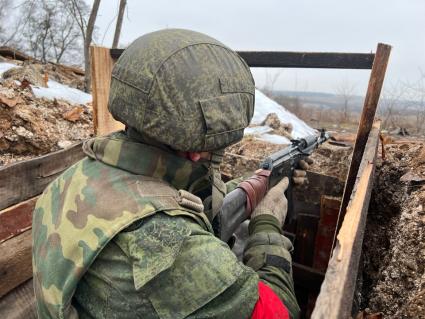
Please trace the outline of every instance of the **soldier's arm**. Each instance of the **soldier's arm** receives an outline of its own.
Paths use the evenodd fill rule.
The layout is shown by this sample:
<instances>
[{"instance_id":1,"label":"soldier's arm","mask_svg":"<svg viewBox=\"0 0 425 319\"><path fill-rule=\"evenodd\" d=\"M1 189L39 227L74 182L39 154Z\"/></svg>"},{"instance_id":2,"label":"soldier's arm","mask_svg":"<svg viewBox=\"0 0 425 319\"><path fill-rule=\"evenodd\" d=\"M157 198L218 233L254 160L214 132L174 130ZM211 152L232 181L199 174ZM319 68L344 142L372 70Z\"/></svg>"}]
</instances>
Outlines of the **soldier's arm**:
<instances>
[{"instance_id":1,"label":"soldier's arm","mask_svg":"<svg viewBox=\"0 0 425 319\"><path fill-rule=\"evenodd\" d=\"M293 249L291 242L282 233L282 226L286 217L287 207L287 202L284 193L288 185L288 179L286 178L270 190L251 215L251 221L249 227L249 237L245 248L244 257L244 263L255 270L263 281L278 295L288 309L292 318L297 318L300 310L295 297L292 275L292 262L290 253Z\"/></svg>"},{"instance_id":2,"label":"soldier's arm","mask_svg":"<svg viewBox=\"0 0 425 319\"><path fill-rule=\"evenodd\" d=\"M291 242L287 238L282 235L279 223L277 219L270 215L259 215L251 220L249 227L249 237L244 254L244 263L256 271L262 281L268 285L279 297L287 308L292 318L298 318L300 310L295 296L294 287L292 276L292 262L290 253L293 249Z\"/></svg>"}]
</instances>

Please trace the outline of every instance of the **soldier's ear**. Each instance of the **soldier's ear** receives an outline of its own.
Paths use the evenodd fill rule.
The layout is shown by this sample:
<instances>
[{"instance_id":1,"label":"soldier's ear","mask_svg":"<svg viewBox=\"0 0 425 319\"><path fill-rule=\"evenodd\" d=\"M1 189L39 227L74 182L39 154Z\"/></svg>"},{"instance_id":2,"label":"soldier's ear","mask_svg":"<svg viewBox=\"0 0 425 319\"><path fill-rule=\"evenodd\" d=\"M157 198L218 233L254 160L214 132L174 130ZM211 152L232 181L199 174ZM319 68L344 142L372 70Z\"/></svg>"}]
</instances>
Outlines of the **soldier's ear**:
<instances>
[{"instance_id":1,"label":"soldier's ear","mask_svg":"<svg viewBox=\"0 0 425 319\"><path fill-rule=\"evenodd\" d=\"M189 158L192 162L196 162L200 160L201 158L201 153L195 152L188 152L188 156Z\"/></svg>"}]
</instances>

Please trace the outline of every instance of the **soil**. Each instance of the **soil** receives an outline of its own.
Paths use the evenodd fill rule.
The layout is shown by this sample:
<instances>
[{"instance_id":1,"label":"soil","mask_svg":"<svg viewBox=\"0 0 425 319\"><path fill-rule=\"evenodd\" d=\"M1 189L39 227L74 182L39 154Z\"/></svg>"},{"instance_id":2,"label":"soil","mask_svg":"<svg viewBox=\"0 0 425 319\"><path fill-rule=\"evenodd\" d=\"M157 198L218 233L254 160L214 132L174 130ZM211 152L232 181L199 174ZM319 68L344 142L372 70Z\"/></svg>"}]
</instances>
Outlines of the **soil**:
<instances>
[{"instance_id":1,"label":"soil","mask_svg":"<svg viewBox=\"0 0 425 319\"><path fill-rule=\"evenodd\" d=\"M425 141L394 137L385 139L389 144L385 146L385 161L379 148L374 184L363 246L362 260L360 264L358 287L355 298L357 309L361 309L364 318L374 318L380 314L385 318L425 318L425 152ZM258 168L263 158L285 146L267 143L248 137L227 149L222 170L227 177L232 178L249 175ZM327 142L319 147L311 157L315 161L310 170L345 180L349 165L352 146L336 146Z\"/></svg>"},{"instance_id":2,"label":"soil","mask_svg":"<svg viewBox=\"0 0 425 319\"><path fill-rule=\"evenodd\" d=\"M4 73L0 83L0 166L42 155L65 148L78 141L84 140L93 135L92 112L91 105L76 105L60 100L50 100L35 97L29 84L45 85L48 77L59 82L75 88L81 88L83 84L83 78L71 71L67 71L64 67L56 65L25 64L20 68L14 68ZM23 63L13 61L17 64Z\"/></svg>"},{"instance_id":3,"label":"soil","mask_svg":"<svg viewBox=\"0 0 425 319\"><path fill-rule=\"evenodd\" d=\"M271 154L288 146L284 145L273 144L258 140L253 137L248 136L241 141L227 148L224 159L223 164L221 168L223 175L229 178L235 178L251 174L258 169L262 161ZM351 158L352 146L337 146L326 142L320 146L310 157L314 162L309 166L309 170L318 173L331 176L336 177L342 181L345 181L346 176Z\"/></svg>"},{"instance_id":4,"label":"soil","mask_svg":"<svg viewBox=\"0 0 425 319\"><path fill-rule=\"evenodd\" d=\"M363 254L361 279L361 286L357 293L360 304L368 313L382 312L385 318L425 318L425 167L425 143L417 143L393 144L386 146L386 160L378 161L363 247Z\"/></svg>"}]
</instances>

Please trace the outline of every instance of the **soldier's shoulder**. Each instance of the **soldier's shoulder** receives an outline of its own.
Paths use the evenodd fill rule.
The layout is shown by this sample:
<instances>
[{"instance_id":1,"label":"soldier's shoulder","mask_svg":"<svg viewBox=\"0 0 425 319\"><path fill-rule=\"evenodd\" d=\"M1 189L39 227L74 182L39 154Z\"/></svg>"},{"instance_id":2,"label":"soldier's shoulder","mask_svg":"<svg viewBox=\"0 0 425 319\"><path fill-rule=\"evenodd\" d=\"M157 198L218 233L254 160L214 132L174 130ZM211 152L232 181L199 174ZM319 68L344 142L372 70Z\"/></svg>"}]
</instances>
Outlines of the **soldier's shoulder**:
<instances>
[{"instance_id":1,"label":"soldier's shoulder","mask_svg":"<svg viewBox=\"0 0 425 319\"><path fill-rule=\"evenodd\" d=\"M120 233L114 240L133 260L133 272L135 287L147 294L154 307L159 313L161 317L184 317L200 309L243 278L244 282L248 280L255 296L255 289L258 278L254 271L240 263L226 244L185 216L170 216L165 213L158 213L153 216L144 220L137 229ZM175 313L177 308L179 313Z\"/></svg>"}]
</instances>

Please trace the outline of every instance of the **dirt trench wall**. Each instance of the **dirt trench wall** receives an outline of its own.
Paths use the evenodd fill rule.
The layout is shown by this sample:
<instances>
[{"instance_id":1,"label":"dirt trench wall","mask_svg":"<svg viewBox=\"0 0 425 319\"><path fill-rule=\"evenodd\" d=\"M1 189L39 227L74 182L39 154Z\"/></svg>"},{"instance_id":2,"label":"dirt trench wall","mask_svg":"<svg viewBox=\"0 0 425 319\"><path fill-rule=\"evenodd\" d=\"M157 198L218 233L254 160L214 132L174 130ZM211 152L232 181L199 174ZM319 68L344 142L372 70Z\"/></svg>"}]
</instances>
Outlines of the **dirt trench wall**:
<instances>
[{"instance_id":1,"label":"dirt trench wall","mask_svg":"<svg viewBox=\"0 0 425 319\"><path fill-rule=\"evenodd\" d=\"M388 160L378 163L363 246L363 254L361 264L363 270L359 274L359 285L356 295L356 306L360 309L365 309L370 313L382 312L385 318L425 318L425 187L421 180L425 171L425 148L423 144L388 146Z\"/></svg>"}]
</instances>

